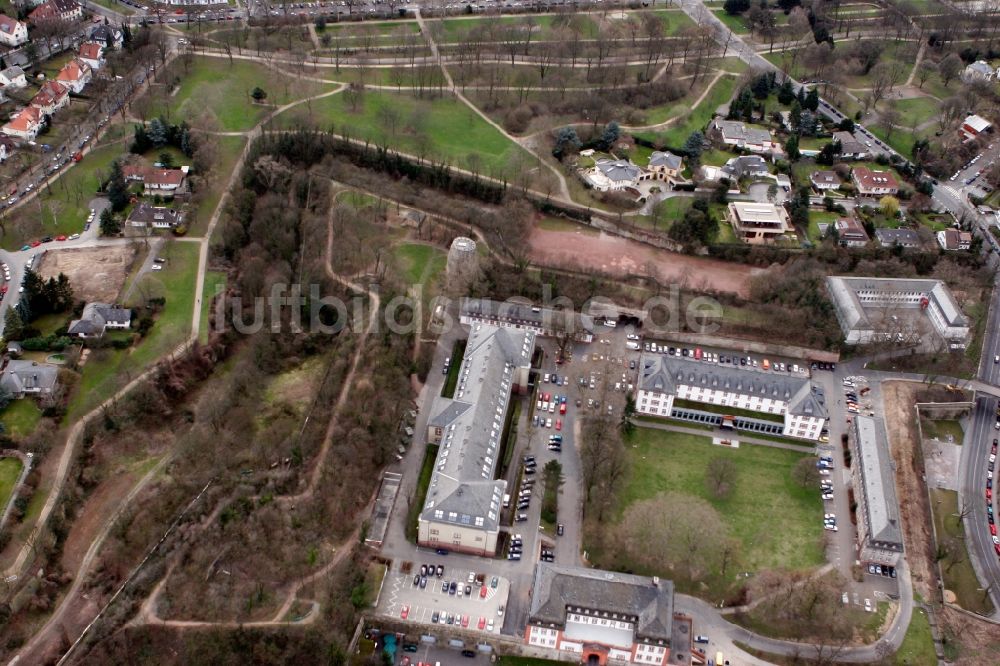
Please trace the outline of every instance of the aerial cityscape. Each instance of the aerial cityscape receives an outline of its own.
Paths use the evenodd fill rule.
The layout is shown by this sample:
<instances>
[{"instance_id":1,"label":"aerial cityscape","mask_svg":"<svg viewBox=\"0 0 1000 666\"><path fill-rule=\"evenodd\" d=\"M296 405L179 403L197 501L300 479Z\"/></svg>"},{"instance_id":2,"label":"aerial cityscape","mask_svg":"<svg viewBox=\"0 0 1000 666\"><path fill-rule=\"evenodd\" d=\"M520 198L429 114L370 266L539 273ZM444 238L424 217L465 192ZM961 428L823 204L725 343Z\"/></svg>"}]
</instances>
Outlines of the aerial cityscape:
<instances>
[{"instance_id":1,"label":"aerial cityscape","mask_svg":"<svg viewBox=\"0 0 1000 666\"><path fill-rule=\"evenodd\" d=\"M328 664L332 666L916 665L1000 664L1000 543L994 487L1000 430L1000 3L986 0L342 0L0 0L0 569L0 662L8 664Z\"/></svg>"}]
</instances>

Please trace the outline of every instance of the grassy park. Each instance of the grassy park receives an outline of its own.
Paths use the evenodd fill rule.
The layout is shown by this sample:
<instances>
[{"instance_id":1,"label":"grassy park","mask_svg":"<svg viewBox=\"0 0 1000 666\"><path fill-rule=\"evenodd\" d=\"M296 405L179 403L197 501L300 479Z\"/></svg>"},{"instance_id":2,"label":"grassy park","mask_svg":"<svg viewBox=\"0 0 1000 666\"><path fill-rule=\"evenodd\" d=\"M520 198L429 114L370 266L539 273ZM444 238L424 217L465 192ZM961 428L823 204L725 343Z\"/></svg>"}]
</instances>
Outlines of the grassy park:
<instances>
[{"instance_id":1,"label":"grassy park","mask_svg":"<svg viewBox=\"0 0 1000 666\"><path fill-rule=\"evenodd\" d=\"M984 615L992 613L993 607L988 597L983 592L971 563L965 543L964 527L959 516L957 492L936 488L929 490L936 537L938 546L946 556L938 562L944 579L945 589L954 592L956 603L967 610Z\"/></svg>"},{"instance_id":2,"label":"grassy park","mask_svg":"<svg viewBox=\"0 0 1000 666\"><path fill-rule=\"evenodd\" d=\"M741 556L747 570L780 567L797 569L815 566L823 562L821 514L822 502L815 488L803 488L792 479L792 469L803 454L783 449L744 444L738 449L712 446L711 438L639 427L627 443L631 474L619 497L621 510L637 501L651 498L666 489L704 499L718 510L731 535L742 543ZM709 460L718 456L731 457L739 471L732 493L725 499L717 499L706 490L705 475Z\"/></svg>"},{"instance_id":3,"label":"grassy park","mask_svg":"<svg viewBox=\"0 0 1000 666\"><path fill-rule=\"evenodd\" d=\"M33 399L22 399L20 400L12 400L0 414L0 420L6 432L15 437L24 437L32 432L41 417L41 411Z\"/></svg>"},{"instance_id":4,"label":"grassy park","mask_svg":"<svg viewBox=\"0 0 1000 666\"><path fill-rule=\"evenodd\" d=\"M670 112L675 114L680 113L678 122L671 125L663 132L647 131L633 133L637 137L672 148L679 150L692 132L705 129L719 106L728 102L734 93L736 82L732 76L723 76L713 85L708 94L696 107L687 111L676 108Z\"/></svg>"}]
</instances>

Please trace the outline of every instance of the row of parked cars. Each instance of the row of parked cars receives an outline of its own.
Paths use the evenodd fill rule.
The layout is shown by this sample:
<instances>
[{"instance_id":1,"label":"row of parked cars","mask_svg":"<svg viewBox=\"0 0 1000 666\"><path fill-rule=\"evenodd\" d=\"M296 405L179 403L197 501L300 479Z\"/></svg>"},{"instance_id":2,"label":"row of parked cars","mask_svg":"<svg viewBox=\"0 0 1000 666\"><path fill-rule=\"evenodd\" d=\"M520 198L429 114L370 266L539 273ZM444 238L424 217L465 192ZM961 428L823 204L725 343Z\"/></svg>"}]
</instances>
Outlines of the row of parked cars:
<instances>
[{"instance_id":1,"label":"row of parked cars","mask_svg":"<svg viewBox=\"0 0 1000 666\"><path fill-rule=\"evenodd\" d=\"M990 532L996 554L1000 557L1000 536L998 536L993 507L992 497L993 479L997 454L998 444L998 440L994 439L991 446L991 450L988 459L987 474L985 494L987 509L987 515ZM998 407L998 418L1000 418L1000 407Z\"/></svg>"},{"instance_id":2,"label":"row of parked cars","mask_svg":"<svg viewBox=\"0 0 1000 666\"><path fill-rule=\"evenodd\" d=\"M645 351L653 353L659 353L671 356L687 358L713 363L756 368L778 372L797 373L804 373L806 368L797 364L778 361L773 362L766 358L756 359L751 356L725 354L704 350L698 347L690 348L668 346L648 341L644 346Z\"/></svg>"}]
</instances>

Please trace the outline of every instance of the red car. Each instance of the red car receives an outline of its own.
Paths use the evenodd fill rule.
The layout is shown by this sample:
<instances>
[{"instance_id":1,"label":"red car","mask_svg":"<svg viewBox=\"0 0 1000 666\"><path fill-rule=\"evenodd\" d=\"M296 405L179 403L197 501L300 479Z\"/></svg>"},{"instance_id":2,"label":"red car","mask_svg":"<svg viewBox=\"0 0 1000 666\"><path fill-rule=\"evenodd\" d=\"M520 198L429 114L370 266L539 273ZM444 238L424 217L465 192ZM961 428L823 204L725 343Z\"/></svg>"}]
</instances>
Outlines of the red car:
<instances>
[{"instance_id":1,"label":"red car","mask_svg":"<svg viewBox=\"0 0 1000 666\"><path fill-rule=\"evenodd\" d=\"M478 624L478 628L479 630L483 630L484 629L486 624L486 620L485 617L480 616Z\"/></svg>"},{"instance_id":2,"label":"red car","mask_svg":"<svg viewBox=\"0 0 1000 666\"><path fill-rule=\"evenodd\" d=\"M990 489L986 489L985 494L986 494L986 498L987 500L991 500L992 496L992 492Z\"/></svg>"},{"instance_id":3,"label":"red car","mask_svg":"<svg viewBox=\"0 0 1000 666\"><path fill-rule=\"evenodd\" d=\"M551 400L550 394L548 393L543 393L543 401L548 402Z\"/></svg>"},{"instance_id":4,"label":"red car","mask_svg":"<svg viewBox=\"0 0 1000 666\"><path fill-rule=\"evenodd\" d=\"M463 615L462 618L461 625L463 628L467 628L469 623L469 616L467 615Z\"/></svg>"},{"instance_id":5,"label":"red car","mask_svg":"<svg viewBox=\"0 0 1000 666\"><path fill-rule=\"evenodd\" d=\"M5 294L7 293L9 288L7 284L3 284L0 288L0 293Z\"/></svg>"},{"instance_id":6,"label":"red car","mask_svg":"<svg viewBox=\"0 0 1000 666\"><path fill-rule=\"evenodd\" d=\"M566 403L561 403L559 409L559 413L563 415L567 414L566 413L567 407Z\"/></svg>"},{"instance_id":7,"label":"red car","mask_svg":"<svg viewBox=\"0 0 1000 666\"><path fill-rule=\"evenodd\" d=\"M405 604L402 608L401 615L400 614L401 619L407 619L408 614L409 610L409 606Z\"/></svg>"},{"instance_id":8,"label":"red car","mask_svg":"<svg viewBox=\"0 0 1000 666\"><path fill-rule=\"evenodd\" d=\"M997 530L995 524L991 524L990 527L991 536L992 535L997 535Z\"/></svg>"},{"instance_id":9,"label":"red car","mask_svg":"<svg viewBox=\"0 0 1000 666\"><path fill-rule=\"evenodd\" d=\"M38 247L41 245L41 241L37 240L34 240L30 242L31 247Z\"/></svg>"},{"instance_id":10,"label":"red car","mask_svg":"<svg viewBox=\"0 0 1000 666\"><path fill-rule=\"evenodd\" d=\"M485 598L487 594L487 588L484 584L481 588L480 592L480 596L481 598Z\"/></svg>"},{"instance_id":11,"label":"red car","mask_svg":"<svg viewBox=\"0 0 1000 666\"><path fill-rule=\"evenodd\" d=\"M54 239L57 241L64 241L68 238L64 235L59 235Z\"/></svg>"},{"instance_id":12,"label":"red car","mask_svg":"<svg viewBox=\"0 0 1000 666\"><path fill-rule=\"evenodd\" d=\"M1000 544L995 544L994 547L996 552L1000 557Z\"/></svg>"},{"instance_id":13,"label":"red car","mask_svg":"<svg viewBox=\"0 0 1000 666\"><path fill-rule=\"evenodd\" d=\"M562 423L561 419L557 419L555 423L555 430L560 431L562 427Z\"/></svg>"}]
</instances>

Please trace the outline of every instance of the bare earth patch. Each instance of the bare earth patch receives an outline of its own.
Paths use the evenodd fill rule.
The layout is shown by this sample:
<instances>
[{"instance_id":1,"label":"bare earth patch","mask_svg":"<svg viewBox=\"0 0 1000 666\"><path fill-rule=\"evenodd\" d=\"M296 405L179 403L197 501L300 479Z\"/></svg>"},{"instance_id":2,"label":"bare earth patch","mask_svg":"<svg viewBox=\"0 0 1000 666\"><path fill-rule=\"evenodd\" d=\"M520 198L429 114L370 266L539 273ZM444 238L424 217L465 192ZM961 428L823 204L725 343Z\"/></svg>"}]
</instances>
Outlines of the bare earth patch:
<instances>
[{"instance_id":1,"label":"bare earth patch","mask_svg":"<svg viewBox=\"0 0 1000 666\"><path fill-rule=\"evenodd\" d=\"M45 279L64 273L70 279L76 298L89 302L93 301L109 303L114 303L118 301L121 289L129 273L136 254L135 244L124 244L120 245L89 248L48 250L42 255L35 269Z\"/></svg>"},{"instance_id":2,"label":"bare earth patch","mask_svg":"<svg viewBox=\"0 0 1000 666\"><path fill-rule=\"evenodd\" d=\"M595 270L618 277L633 275L654 276L662 282L698 291L731 293L744 297L749 296L751 278L764 269L734 263L676 253L658 249L644 244L603 233L595 235L591 233L546 230L534 227L530 239L532 260L542 265L572 269Z\"/></svg>"}]
</instances>

